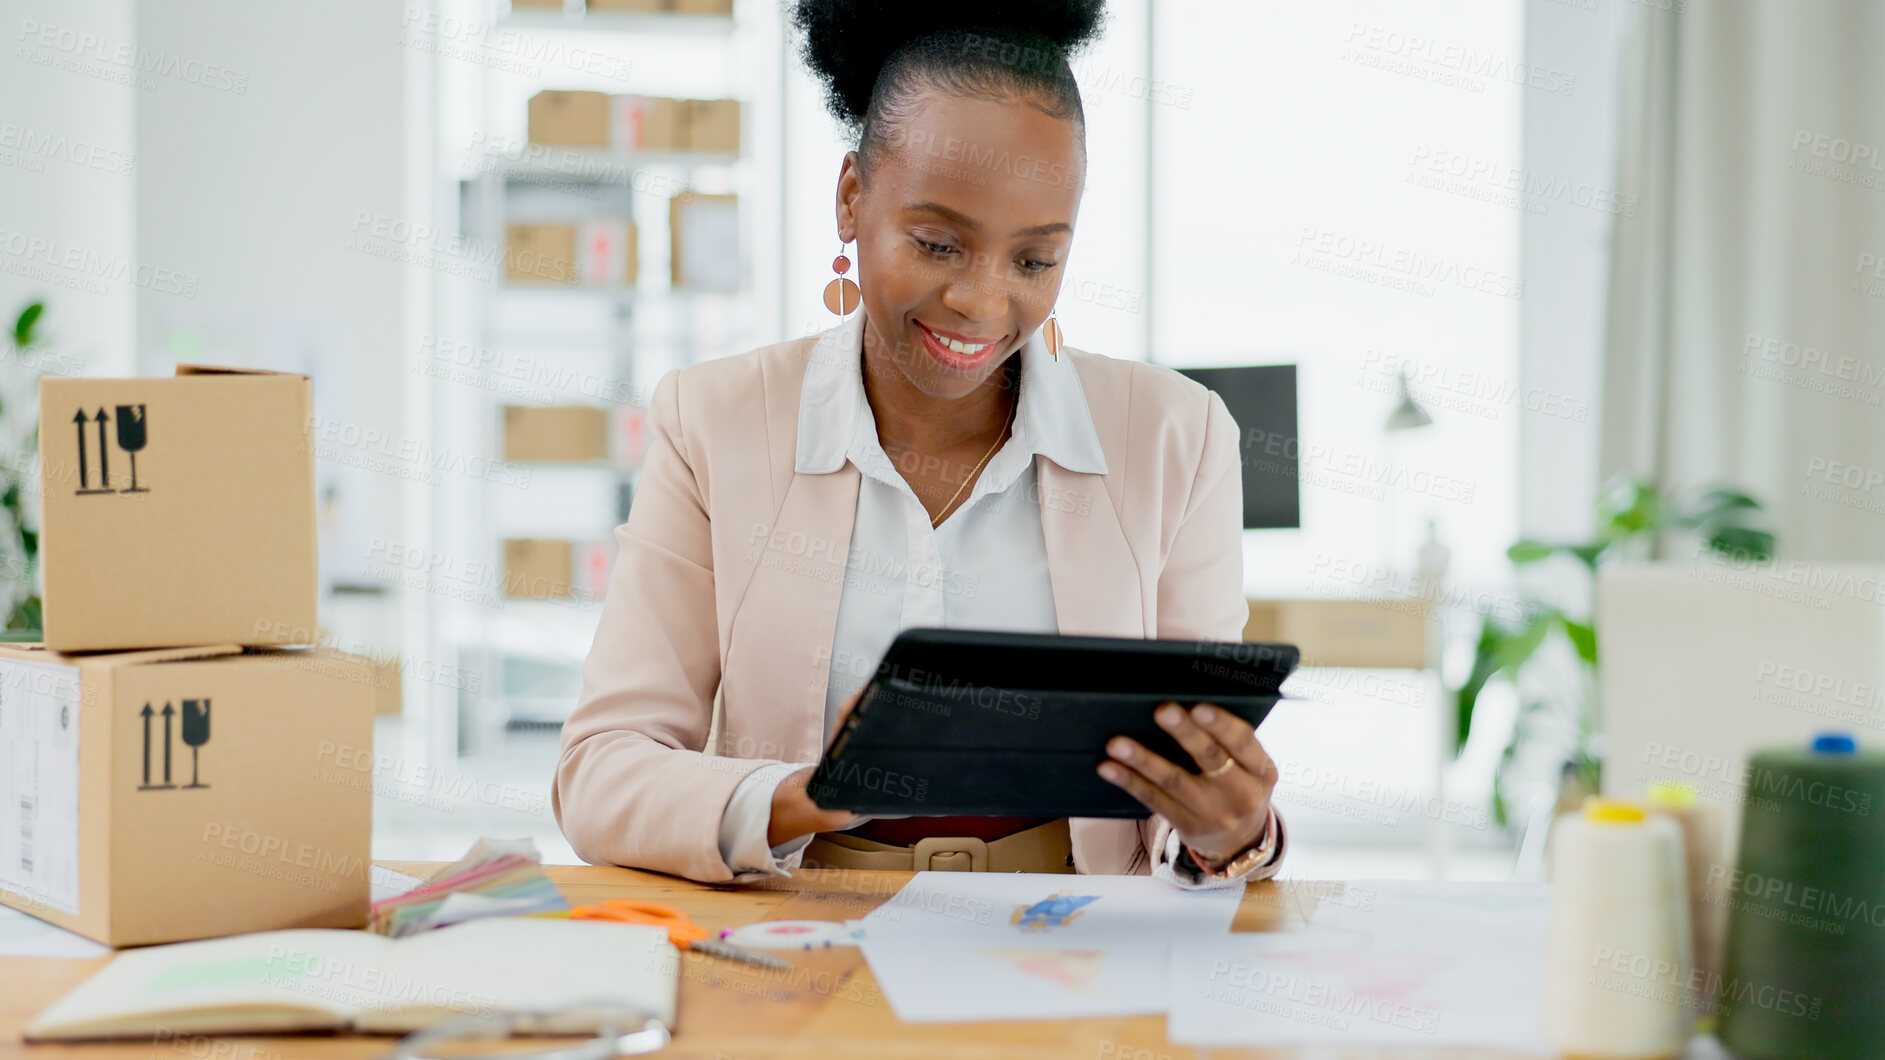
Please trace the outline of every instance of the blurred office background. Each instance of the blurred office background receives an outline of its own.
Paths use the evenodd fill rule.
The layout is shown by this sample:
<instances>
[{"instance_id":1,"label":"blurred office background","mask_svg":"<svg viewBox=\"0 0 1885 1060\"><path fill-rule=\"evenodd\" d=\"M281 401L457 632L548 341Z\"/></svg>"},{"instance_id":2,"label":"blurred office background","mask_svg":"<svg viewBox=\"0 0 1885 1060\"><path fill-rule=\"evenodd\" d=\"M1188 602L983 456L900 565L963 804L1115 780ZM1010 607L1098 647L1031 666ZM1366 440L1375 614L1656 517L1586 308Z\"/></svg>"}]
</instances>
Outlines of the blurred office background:
<instances>
[{"instance_id":1,"label":"blurred office background","mask_svg":"<svg viewBox=\"0 0 1885 1060\"><path fill-rule=\"evenodd\" d=\"M1293 464L1299 527L1249 530L1244 554L1254 633L1302 639L1310 662L1264 730L1296 839L1289 875L1491 877L1534 871L1537 822L1601 751L1587 564L1564 554L1514 565L1514 542L1577 543L1663 519L1617 550L1739 570L1885 560L1885 265L1885 15L1864 4L1652 0L1335 0L1114 0L1104 42L1078 58L1092 165L1058 315L1074 346L1185 369L1294 366L1293 431L1246 423L1247 458ZM551 860L573 860L548 809L549 778L644 445L642 402L664 371L825 328L834 182L845 145L793 51L782 0L344 1L322 5L13 0L0 67L0 315L43 300L44 313L4 366L8 465L18 469L33 374L169 374L178 361L305 371L315 379L324 631L334 645L381 659L387 709L377 725L375 856L452 859L480 835L532 835ZM1495 675L1463 718L1458 688L1537 645L1515 682ZM575 275L532 273L541 260L574 260Z\"/></svg>"}]
</instances>

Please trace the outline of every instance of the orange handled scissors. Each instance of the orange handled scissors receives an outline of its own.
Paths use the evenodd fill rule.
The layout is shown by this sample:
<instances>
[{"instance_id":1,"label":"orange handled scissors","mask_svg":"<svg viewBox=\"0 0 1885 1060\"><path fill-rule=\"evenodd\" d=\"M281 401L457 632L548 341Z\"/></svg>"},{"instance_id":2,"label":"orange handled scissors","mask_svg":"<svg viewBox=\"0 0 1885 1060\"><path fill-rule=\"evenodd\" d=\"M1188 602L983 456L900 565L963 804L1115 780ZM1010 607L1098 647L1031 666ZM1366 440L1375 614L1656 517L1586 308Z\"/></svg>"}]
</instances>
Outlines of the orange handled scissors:
<instances>
[{"instance_id":1,"label":"orange handled scissors","mask_svg":"<svg viewBox=\"0 0 1885 1060\"><path fill-rule=\"evenodd\" d=\"M666 929L671 944L680 949L689 949L709 955L775 969L788 968L789 963L776 957L731 944L708 939L709 931L697 925L680 909L663 903L632 899L610 899L599 904L575 907L567 915L572 919L599 920L654 926Z\"/></svg>"},{"instance_id":2,"label":"orange handled scissors","mask_svg":"<svg viewBox=\"0 0 1885 1060\"><path fill-rule=\"evenodd\" d=\"M667 929L670 943L678 948L687 949L690 943L706 938L710 931L697 925L680 909L663 903L631 899L610 899L599 904L575 907L569 913L570 919L601 920L656 926Z\"/></svg>"}]
</instances>

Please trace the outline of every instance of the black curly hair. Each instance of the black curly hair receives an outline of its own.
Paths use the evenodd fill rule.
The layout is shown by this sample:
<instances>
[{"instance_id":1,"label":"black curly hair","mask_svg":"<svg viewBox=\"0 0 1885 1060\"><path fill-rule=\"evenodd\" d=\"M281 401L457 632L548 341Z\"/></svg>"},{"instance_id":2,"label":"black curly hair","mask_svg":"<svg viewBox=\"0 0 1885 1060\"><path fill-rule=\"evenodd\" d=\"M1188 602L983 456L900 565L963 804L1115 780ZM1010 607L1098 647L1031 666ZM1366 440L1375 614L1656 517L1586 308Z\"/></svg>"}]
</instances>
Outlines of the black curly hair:
<instances>
[{"instance_id":1,"label":"black curly hair","mask_svg":"<svg viewBox=\"0 0 1885 1060\"><path fill-rule=\"evenodd\" d=\"M892 138L920 88L930 87L954 94L1026 102L1052 116L1073 122L1084 136L1084 112L1068 58L1097 37L1104 20L1104 0L962 0L946 6L912 0L797 0L791 19L801 37L802 58L825 86L828 110L856 135L863 169L868 170L875 154Z\"/></svg>"}]
</instances>

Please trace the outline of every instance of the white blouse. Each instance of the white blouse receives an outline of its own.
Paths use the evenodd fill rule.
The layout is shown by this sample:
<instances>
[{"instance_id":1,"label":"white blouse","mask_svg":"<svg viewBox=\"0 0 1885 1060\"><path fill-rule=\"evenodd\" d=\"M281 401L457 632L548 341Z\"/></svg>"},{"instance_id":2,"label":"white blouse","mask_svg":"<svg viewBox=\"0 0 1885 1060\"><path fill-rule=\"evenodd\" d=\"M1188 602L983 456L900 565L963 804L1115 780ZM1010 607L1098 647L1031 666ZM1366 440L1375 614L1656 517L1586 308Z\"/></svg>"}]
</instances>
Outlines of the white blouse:
<instances>
[{"instance_id":1,"label":"white blouse","mask_svg":"<svg viewBox=\"0 0 1885 1060\"><path fill-rule=\"evenodd\" d=\"M795 471L802 474L834 473L850 460L861 472L855 520L832 646L825 708L826 732L849 696L867 682L898 632L916 626L1058 632L1040 513L1036 454L1072 471L1105 475L1107 463L1071 359L1053 359L1036 332L1021 348L1020 394L1010 436L984 467L965 499L938 527L880 444L861 378L862 312L847 323L852 341L827 347L853 351L848 357L813 359L807 370L800 404ZM780 781L804 765L779 762L747 775L729 799L719 831L719 851L732 871L787 875L811 840L808 835L774 848L766 843L771 800ZM1171 873L1179 842L1174 830L1168 856L1157 858L1154 873L1182 886L1195 885Z\"/></svg>"}]
</instances>

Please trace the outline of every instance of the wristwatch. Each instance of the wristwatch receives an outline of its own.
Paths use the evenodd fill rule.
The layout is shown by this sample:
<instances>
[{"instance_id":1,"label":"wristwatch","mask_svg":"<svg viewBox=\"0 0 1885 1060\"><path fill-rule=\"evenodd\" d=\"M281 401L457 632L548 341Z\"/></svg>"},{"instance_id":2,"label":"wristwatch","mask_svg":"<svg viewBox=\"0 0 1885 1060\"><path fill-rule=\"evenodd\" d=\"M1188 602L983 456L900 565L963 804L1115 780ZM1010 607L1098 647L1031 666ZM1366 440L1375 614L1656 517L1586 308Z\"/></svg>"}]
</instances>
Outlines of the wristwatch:
<instances>
[{"instance_id":1,"label":"wristwatch","mask_svg":"<svg viewBox=\"0 0 1885 1060\"><path fill-rule=\"evenodd\" d=\"M1274 853L1276 822L1273 807L1267 813L1265 827L1257 842L1219 869L1212 869L1207 866L1205 859L1187 845L1181 844L1203 879L1226 880L1241 877L1268 861Z\"/></svg>"}]
</instances>

